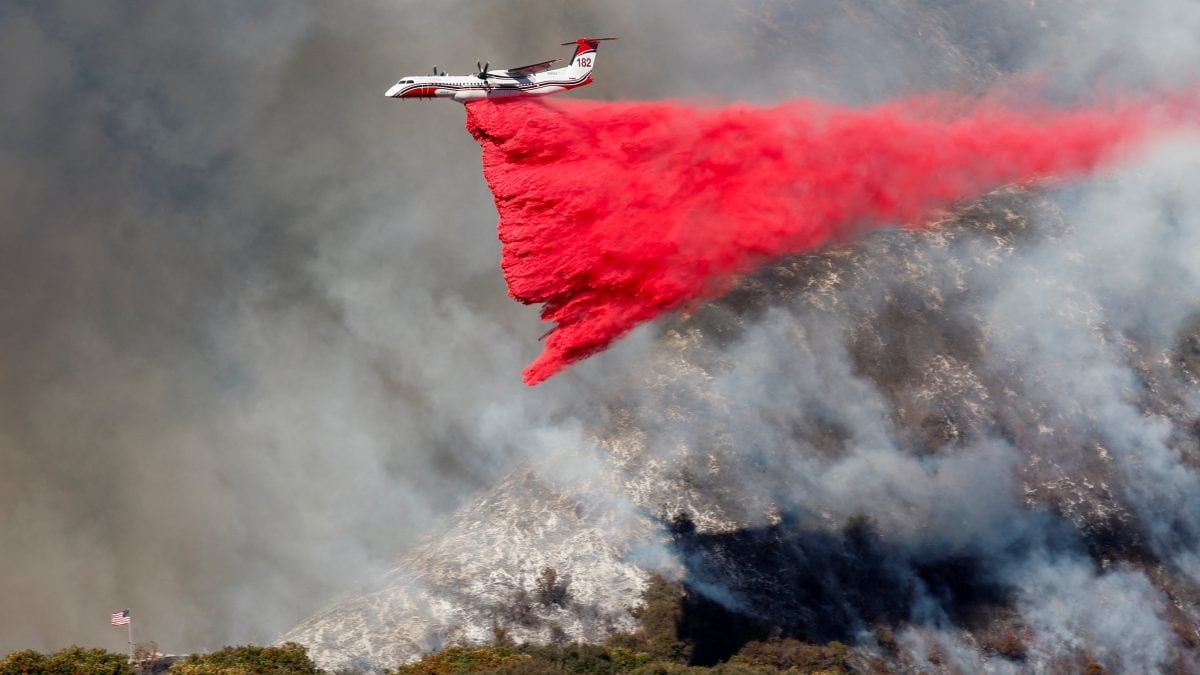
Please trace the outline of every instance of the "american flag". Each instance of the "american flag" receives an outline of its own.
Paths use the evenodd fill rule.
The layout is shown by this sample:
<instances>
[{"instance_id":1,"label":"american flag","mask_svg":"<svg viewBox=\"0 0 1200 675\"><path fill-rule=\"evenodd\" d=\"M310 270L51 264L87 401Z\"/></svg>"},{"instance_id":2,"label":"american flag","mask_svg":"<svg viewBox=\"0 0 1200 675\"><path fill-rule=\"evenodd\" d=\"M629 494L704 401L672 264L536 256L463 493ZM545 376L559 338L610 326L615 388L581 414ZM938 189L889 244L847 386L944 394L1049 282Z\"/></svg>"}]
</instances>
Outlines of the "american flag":
<instances>
[{"instance_id":1,"label":"american flag","mask_svg":"<svg viewBox=\"0 0 1200 675\"><path fill-rule=\"evenodd\" d=\"M127 609L120 612L113 613L111 616L111 624L114 626L119 626L126 625L131 623L130 610Z\"/></svg>"}]
</instances>

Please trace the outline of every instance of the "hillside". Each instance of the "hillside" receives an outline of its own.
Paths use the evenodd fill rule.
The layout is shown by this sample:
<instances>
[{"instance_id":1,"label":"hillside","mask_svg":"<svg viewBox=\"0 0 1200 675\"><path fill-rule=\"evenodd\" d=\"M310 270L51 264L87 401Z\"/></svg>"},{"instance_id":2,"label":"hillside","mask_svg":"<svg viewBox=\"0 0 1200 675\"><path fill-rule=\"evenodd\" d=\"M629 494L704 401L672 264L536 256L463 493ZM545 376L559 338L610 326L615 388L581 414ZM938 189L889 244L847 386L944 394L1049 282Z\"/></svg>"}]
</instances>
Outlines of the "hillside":
<instances>
[{"instance_id":1,"label":"hillside","mask_svg":"<svg viewBox=\"0 0 1200 675\"><path fill-rule=\"evenodd\" d=\"M726 297L664 327L636 386L609 401L608 425L591 430L601 451L595 474L544 478L523 470L453 517L446 528L395 567L383 589L339 602L285 636L310 645L323 664L387 667L441 644L488 642L498 624L519 641L547 642L559 630L571 639L596 642L631 625L630 612L652 571L665 571L742 618L810 642L844 641L861 660L880 656L874 625L894 631L902 662L929 670L1046 667L1092 657L1111 669L1191 668L1200 596L1187 573L1193 524L1186 479L1197 449L1196 369L1200 362L1200 334L1194 321L1165 336L1133 322L1098 289L1068 284L1106 262L1082 226L1037 192L1005 189L947 215L932 229L877 232L854 244L781 262L745 281ZM565 603L533 601L540 572L549 566L565 581ZM1003 297L999 278L1054 302L1026 304L1031 296ZM1120 378L1108 391L1103 377Z\"/></svg>"}]
</instances>

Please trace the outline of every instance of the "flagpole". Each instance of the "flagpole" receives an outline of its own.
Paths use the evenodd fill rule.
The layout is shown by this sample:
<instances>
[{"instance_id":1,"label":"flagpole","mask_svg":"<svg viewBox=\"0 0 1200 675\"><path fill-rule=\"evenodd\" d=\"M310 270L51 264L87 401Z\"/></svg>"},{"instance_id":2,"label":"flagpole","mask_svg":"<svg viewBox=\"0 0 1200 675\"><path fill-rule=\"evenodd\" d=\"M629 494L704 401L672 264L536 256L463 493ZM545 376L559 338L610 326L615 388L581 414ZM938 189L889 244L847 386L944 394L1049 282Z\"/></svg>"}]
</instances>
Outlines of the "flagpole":
<instances>
[{"instance_id":1,"label":"flagpole","mask_svg":"<svg viewBox=\"0 0 1200 675\"><path fill-rule=\"evenodd\" d=\"M127 623L128 633L129 656L130 664L134 663L134 653L132 635L132 617L129 617L129 622Z\"/></svg>"}]
</instances>

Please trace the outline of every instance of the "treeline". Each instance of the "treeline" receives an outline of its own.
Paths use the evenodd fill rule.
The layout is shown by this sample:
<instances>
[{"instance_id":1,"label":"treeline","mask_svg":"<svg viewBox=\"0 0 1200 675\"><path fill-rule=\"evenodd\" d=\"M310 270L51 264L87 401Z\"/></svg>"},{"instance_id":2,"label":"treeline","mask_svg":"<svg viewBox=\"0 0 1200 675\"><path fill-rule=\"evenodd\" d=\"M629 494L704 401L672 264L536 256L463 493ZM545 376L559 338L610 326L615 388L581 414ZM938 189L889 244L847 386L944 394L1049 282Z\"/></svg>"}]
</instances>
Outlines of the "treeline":
<instances>
[{"instance_id":1,"label":"treeline","mask_svg":"<svg viewBox=\"0 0 1200 675\"><path fill-rule=\"evenodd\" d=\"M613 634L604 644L515 644L508 630L499 624L493 626L494 643L483 646L453 646L425 655L420 661L398 666L393 675L447 675L461 673L525 674L578 673L653 675L675 673L737 675L763 675L782 672L838 674L850 672L848 647L836 641L821 645L762 634L765 627L745 622L713 605L701 604L680 585L657 577L652 580L636 613L638 627L634 632ZM147 659L132 665L124 653L72 647L48 655L28 650L11 653L0 662L0 675L158 675L344 675L318 669L302 644L288 643L278 646L241 646L188 656L168 664L159 659ZM548 594L547 601L565 602L566 583L544 572L538 592ZM560 630L550 632L565 641L565 634Z\"/></svg>"},{"instance_id":2,"label":"treeline","mask_svg":"<svg viewBox=\"0 0 1200 675\"><path fill-rule=\"evenodd\" d=\"M296 643L286 643L279 646L249 646L227 647L215 652L191 655L160 668L161 659L147 659L139 664L130 664L127 654L95 648L89 649L74 646L49 654L44 654L29 650L14 652L0 661L0 675L147 675L153 673L166 673L170 675L324 675L324 671L317 668L308 655L306 647Z\"/></svg>"}]
</instances>

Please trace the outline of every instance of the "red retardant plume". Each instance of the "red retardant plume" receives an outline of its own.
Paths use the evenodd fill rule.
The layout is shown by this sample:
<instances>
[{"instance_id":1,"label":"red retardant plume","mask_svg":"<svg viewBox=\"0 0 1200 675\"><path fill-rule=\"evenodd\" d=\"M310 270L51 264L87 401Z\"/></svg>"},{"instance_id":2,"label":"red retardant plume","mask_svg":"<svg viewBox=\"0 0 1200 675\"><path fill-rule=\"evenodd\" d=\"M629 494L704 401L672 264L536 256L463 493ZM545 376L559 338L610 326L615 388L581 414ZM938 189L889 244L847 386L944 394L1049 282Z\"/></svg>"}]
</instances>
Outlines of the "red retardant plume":
<instances>
[{"instance_id":1,"label":"red retardant plume","mask_svg":"<svg viewBox=\"0 0 1200 675\"><path fill-rule=\"evenodd\" d=\"M857 109L801 99L768 108L744 104L717 107L678 101L613 103L556 99L499 103L483 101L467 105L467 128L482 145L484 173L498 208L503 271L512 297L526 304L543 303L542 318L554 322L541 355L526 368L523 379L531 385L604 348L643 321L724 293L734 280L768 260L844 239L884 224L918 223L932 211L1003 185L1090 171L1111 157L1120 144L1145 140L1155 119L1147 107L1013 109L992 103L963 104L924 98Z\"/></svg>"}]
</instances>

